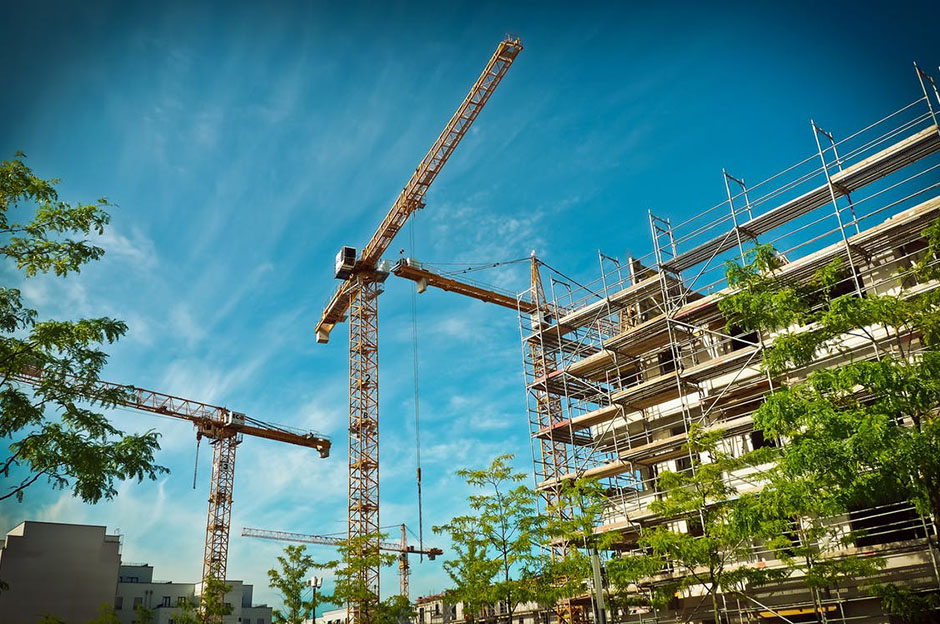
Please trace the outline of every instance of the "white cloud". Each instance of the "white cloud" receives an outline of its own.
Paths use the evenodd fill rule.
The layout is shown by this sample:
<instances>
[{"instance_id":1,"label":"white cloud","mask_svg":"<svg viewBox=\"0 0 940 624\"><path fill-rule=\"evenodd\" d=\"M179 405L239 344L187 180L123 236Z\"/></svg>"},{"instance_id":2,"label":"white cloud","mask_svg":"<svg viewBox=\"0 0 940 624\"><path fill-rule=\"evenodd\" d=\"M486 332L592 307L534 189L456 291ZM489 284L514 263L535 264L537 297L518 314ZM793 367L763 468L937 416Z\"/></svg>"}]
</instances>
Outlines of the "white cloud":
<instances>
[{"instance_id":1,"label":"white cloud","mask_svg":"<svg viewBox=\"0 0 940 624\"><path fill-rule=\"evenodd\" d=\"M204 325L195 319L188 303L184 302L179 302L172 305L169 312L168 325L171 335L182 339L192 346L198 343L205 337L206 333Z\"/></svg>"},{"instance_id":2,"label":"white cloud","mask_svg":"<svg viewBox=\"0 0 940 624\"><path fill-rule=\"evenodd\" d=\"M123 235L114 225L107 226L102 234L91 241L105 250L105 260L120 262L123 268L128 268L136 272L149 272L155 269L159 264L158 254L153 241L142 232L140 228L132 226L128 235Z\"/></svg>"}]
</instances>

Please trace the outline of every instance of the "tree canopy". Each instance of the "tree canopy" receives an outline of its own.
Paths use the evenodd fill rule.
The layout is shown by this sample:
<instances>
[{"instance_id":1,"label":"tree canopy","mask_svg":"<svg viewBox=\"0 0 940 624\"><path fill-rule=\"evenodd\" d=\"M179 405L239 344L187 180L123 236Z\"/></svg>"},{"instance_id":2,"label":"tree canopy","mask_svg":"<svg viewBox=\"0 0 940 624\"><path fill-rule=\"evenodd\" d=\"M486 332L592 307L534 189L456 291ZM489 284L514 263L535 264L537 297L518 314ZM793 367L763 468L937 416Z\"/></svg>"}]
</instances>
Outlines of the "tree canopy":
<instances>
[{"instance_id":1,"label":"tree canopy","mask_svg":"<svg viewBox=\"0 0 940 624\"><path fill-rule=\"evenodd\" d=\"M8 455L0 460L0 473L6 482L0 500L13 497L21 501L27 488L43 478L56 489L70 488L74 495L89 503L115 497L118 480L154 478L167 470L155 462L159 434L152 430L139 434L128 434L113 425L100 411L114 406L127 395L124 388L101 389L95 385L108 358L102 347L118 340L128 329L124 322L107 317L72 320L40 320L39 312L25 305L21 292L14 283L0 287L0 437L7 441ZM109 222L105 198L93 203L69 203L59 199L55 179L45 180L34 175L20 153L14 159L0 163L0 255L19 270L25 279L47 272L65 278L103 255L104 249L89 242L88 236L102 233ZM40 380L27 387L20 382L24 377Z\"/></svg>"},{"instance_id":2,"label":"tree canopy","mask_svg":"<svg viewBox=\"0 0 940 624\"><path fill-rule=\"evenodd\" d=\"M318 603L322 597L311 591L311 598L305 599L302 595L309 586L309 574L311 570L322 567L306 551L306 547L302 545L288 545L277 559L279 568L268 569L269 586L280 593L284 604L283 610L277 609L273 611L273 622L280 624L300 624L315 612Z\"/></svg>"}]
</instances>

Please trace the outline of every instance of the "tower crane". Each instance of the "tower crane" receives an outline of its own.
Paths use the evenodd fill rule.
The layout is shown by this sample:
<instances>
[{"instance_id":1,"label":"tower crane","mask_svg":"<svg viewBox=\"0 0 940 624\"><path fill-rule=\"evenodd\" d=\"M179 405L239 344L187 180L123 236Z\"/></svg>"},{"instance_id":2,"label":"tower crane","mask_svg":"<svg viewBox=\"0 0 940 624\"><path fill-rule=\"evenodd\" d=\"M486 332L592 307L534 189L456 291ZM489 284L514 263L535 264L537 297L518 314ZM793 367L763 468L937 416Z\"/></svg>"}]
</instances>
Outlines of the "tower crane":
<instances>
[{"instance_id":1,"label":"tower crane","mask_svg":"<svg viewBox=\"0 0 940 624\"><path fill-rule=\"evenodd\" d=\"M388 272L387 263L380 262L383 254L411 214L425 205L425 194L503 78L522 47L520 39L507 37L499 45L475 83L396 199L388 213L360 253L353 247L342 247L336 259L335 276L343 281L326 306L315 328L317 342L326 343L336 324L349 317L349 472L348 537L363 537L366 542L379 531L378 365L378 316L377 297L383 291ZM362 570L362 583L378 596L379 588L379 568L373 567ZM347 609L348 620L357 624L371 624L372 613L361 612L359 604L348 604Z\"/></svg>"},{"instance_id":2,"label":"tower crane","mask_svg":"<svg viewBox=\"0 0 940 624\"><path fill-rule=\"evenodd\" d=\"M125 398L116 402L119 406L189 421L197 428L197 439L205 437L211 441L213 454L202 577L203 587L210 577L221 581L225 581L226 573L235 468L236 449L244 435L267 439L317 450L321 458L328 458L331 446L330 440L312 432L304 432L260 421L226 408L141 388L97 380L84 394L91 397L106 391L123 390ZM44 374L40 368L29 368L15 377L16 381L35 386L43 384ZM85 383L74 378L74 383Z\"/></svg>"},{"instance_id":3,"label":"tower crane","mask_svg":"<svg viewBox=\"0 0 940 624\"><path fill-rule=\"evenodd\" d=\"M409 598L409 580L410 574L409 555L416 554L427 555L432 562L437 556L444 554L441 549L435 548L417 549L413 546L409 546L407 542L406 525L401 524L401 540L398 545L392 542L378 541L379 550L398 553L400 581L400 594L407 599ZM340 546L347 542L343 538L250 528L243 528L241 536L281 541L288 541L313 544Z\"/></svg>"}]
</instances>

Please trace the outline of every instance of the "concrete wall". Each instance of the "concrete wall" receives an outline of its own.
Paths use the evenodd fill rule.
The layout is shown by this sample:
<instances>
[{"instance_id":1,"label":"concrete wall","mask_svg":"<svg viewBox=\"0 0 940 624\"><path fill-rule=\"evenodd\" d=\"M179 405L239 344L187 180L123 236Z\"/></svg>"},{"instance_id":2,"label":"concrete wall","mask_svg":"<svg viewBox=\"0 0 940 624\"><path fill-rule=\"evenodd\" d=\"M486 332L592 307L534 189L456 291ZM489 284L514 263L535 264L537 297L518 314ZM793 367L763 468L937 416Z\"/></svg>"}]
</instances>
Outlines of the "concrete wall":
<instances>
[{"instance_id":1,"label":"concrete wall","mask_svg":"<svg viewBox=\"0 0 940 624\"><path fill-rule=\"evenodd\" d=\"M118 536L106 535L106 527L28 521L19 525L9 532L0 551L0 578L9 585L9 590L0 593L0 624L34 624L45 614L54 615L69 624L81 624L96 617L102 604L113 605L117 585L120 560L120 544Z\"/></svg>"}]
</instances>

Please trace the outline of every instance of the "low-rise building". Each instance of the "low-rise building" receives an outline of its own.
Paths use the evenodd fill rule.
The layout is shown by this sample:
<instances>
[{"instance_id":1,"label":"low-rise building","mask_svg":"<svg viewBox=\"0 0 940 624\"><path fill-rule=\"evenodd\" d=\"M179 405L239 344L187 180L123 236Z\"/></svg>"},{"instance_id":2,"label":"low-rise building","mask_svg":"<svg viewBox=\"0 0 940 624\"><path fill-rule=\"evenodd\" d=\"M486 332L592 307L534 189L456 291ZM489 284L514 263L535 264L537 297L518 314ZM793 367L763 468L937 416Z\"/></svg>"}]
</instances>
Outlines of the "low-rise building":
<instances>
[{"instance_id":1,"label":"low-rise building","mask_svg":"<svg viewBox=\"0 0 940 624\"><path fill-rule=\"evenodd\" d=\"M447 600L444 593L418 597L414 604L415 616L415 624L450 624L468 621L469 615L461 602L453 603ZM541 607L535 603L520 603L514 607L512 617L513 624L548 624L555 619L554 613ZM473 619L478 622L494 623L507 621L509 610L505 603L501 602L492 605L485 606ZM321 623L316 624L332 624L328 622Z\"/></svg>"},{"instance_id":2,"label":"low-rise building","mask_svg":"<svg viewBox=\"0 0 940 624\"><path fill-rule=\"evenodd\" d=\"M68 624L82 624L99 616L102 607L112 607L122 624L132 624L139 619L138 608L148 610L152 615L152 624L174 624L184 603L197 604L202 591L200 583L181 583L154 579L154 568L147 564L121 563L121 536L107 534L106 527L57 523L26 521L9 531L0 549L0 579L9 587L0 593L0 624L33 624L46 615L53 616ZM233 611L223 619L223 624L271 624L272 608L266 605L252 605L253 586L237 579L225 582L231 588L224 598Z\"/></svg>"},{"instance_id":3,"label":"low-rise building","mask_svg":"<svg viewBox=\"0 0 940 624\"><path fill-rule=\"evenodd\" d=\"M321 615L315 618L315 622L312 620L305 620L305 624L347 624L347 612L345 607L344 607L328 611L324 611Z\"/></svg>"},{"instance_id":4,"label":"low-rise building","mask_svg":"<svg viewBox=\"0 0 940 624\"><path fill-rule=\"evenodd\" d=\"M153 579L153 567L147 564L128 564L121 565L114 605L115 610L122 624L132 624L137 617L137 608L148 609L153 615L153 624L174 624L184 603L197 604L202 591L200 583L182 583ZM272 610L268 605L252 605L253 586L238 580L229 580L225 583L231 588L225 597L225 603L231 607L231 613L223 618L224 624L271 624Z\"/></svg>"},{"instance_id":5,"label":"low-rise building","mask_svg":"<svg viewBox=\"0 0 940 624\"><path fill-rule=\"evenodd\" d=\"M8 532L0 550L0 578L8 587L0 593L0 624L31 624L38 621L46 614L70 623L83 623L98 616L102 605L111 605L114 600L120 562L120 536L108 535L104 526L95 526L25 521Z\"/></svg>"}]
</instances>

